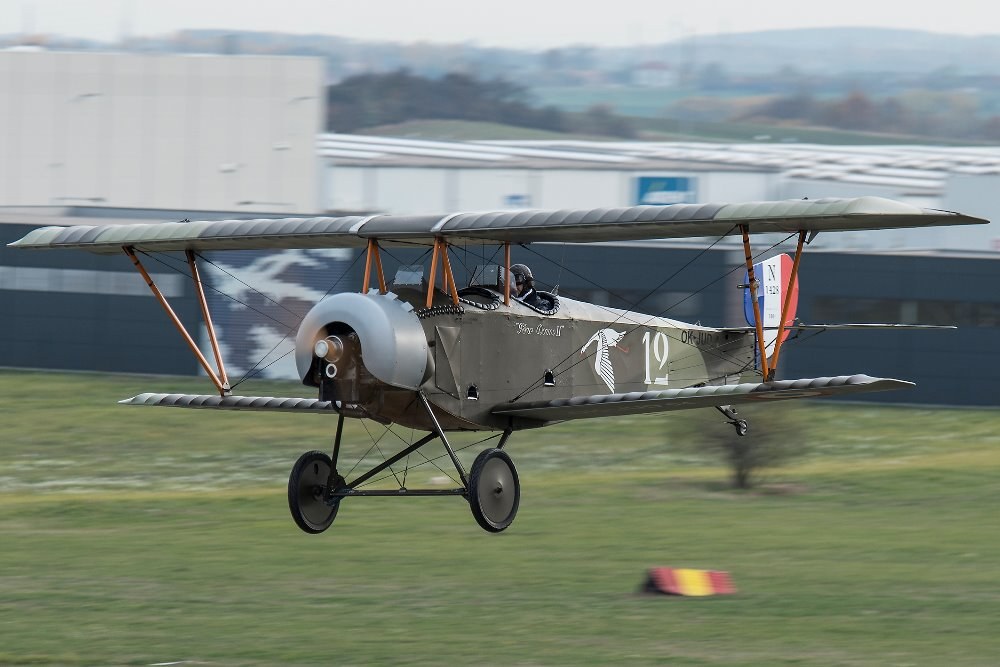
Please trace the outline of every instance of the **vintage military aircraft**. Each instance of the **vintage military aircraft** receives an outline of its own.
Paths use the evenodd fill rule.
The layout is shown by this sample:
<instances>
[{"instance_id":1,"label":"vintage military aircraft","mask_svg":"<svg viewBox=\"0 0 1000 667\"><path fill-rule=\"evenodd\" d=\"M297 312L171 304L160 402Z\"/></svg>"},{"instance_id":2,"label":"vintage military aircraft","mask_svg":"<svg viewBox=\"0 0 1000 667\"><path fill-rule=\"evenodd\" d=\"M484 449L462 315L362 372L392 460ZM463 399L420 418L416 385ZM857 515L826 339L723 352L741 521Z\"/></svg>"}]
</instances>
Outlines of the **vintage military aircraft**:
<instances>
[{"instance_id":1,"label":"vintage military aircraft","mask_svg":"<svg viewBox=\"0 0 1000 667\"><path fill-rule=\"evenodd\" d=\"M748 428L732 406L749 402L880 391L913 386L909 382L858 375L782 380L775 377L782 342L792 328L806 328L793 319L798 267L809 236L823 232L987 223L978 218L871 197L860 198L547 211L528 210L425 216L384 215L38 228L10 246L21 248L74 248L99 253L126 253L160 302L217 389L216 395L142 394L121 402L130 405L330 413L338 416L332 456L320 451L305 452L292 467L288 488L289 507L297 526L310 534L329 528L347 497L457 495L467 499L477 522L487 531L500 532L513 522L521 498L518 474L504 447L513 432L574 419L709 407L719 408L742 436ZM512 295L510 245L540 242L590 242L731 235L742 237L746 260L747 309L752 327L715 328L591 304L544 292L531 305ZM318 391L316 399L232 395L196 261L203 250L353 247L366 249L364 277L360 292L331 294L315 305L298 326L294 359L302 382ZM211 365L146 272L139 255L160 252L185 252L217 365ZM344 420L350 416L398 424L428 433L362 474L347 479L338 466ZM462 483L457 489L374 489L361 487L434 439L440 439ZM455 243L497 243L503 250L503 265L483 266L470 286L457 286L448 252ZM394 244L426 245L431 251L429 270L403 271L390 283L383 272L380 248ZM497 444L480 453L467 473L445 433L475 430L496 431ZM783 255L755 265L749 235L774 232L798 236L794 259Z\"/></svg>"}]
</instances>

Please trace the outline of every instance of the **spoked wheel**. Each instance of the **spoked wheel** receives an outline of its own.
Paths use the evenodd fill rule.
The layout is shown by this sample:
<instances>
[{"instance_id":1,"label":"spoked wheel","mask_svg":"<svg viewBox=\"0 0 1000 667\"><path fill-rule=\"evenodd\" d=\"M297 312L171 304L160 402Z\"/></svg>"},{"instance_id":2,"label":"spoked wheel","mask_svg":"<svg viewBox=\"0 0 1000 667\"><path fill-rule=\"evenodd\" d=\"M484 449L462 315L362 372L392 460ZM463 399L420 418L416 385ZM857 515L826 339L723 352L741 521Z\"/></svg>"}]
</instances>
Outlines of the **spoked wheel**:
<instances>
[{"instance_id":1,"label":"spoked wheel","mask_svg":"<svg viewBox=\"0 0 1000 667\"><path fill-rule=\"evenodd\" d=\"M510 457L502 450L494 448L485 450L478 455L472 467L469 479L469 500L474 517L481 527L490 532L500 532L507 528L513 521L518 510L520 493L519 478Z\"/></svg>"},{"instance_id":2,"label":"spoked wheel","mask_svg":"<svg viewBox=\"0 0 1000 667\"><path fill-rule=\"evenodd\" d=\"M326 530L333 523L339 508L339 500L332 505L328 504L325 497L332 465L330 457L322 451L312 451L301 455L292 468L288 485L288 503L291 514L296 524L306 533L317 534Z\"/></svg>"}]
</instances>

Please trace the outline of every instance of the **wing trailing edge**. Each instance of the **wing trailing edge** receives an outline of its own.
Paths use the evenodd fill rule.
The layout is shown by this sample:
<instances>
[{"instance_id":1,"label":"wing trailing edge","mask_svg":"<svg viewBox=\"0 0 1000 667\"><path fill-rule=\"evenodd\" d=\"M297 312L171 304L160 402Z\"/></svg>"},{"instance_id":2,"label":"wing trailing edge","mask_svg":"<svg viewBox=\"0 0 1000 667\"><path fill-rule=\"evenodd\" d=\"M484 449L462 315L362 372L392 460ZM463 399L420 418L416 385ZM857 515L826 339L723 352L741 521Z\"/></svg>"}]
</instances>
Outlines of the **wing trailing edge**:
<instances>
[{"instance_id":1,"label":"wing trailing edge","mask_svg":"<svg viewBox=\"0 0 1000 667\"><path fill-rule=\"evenodd\" d=\"M748 383L694 387L622 394L597 395L554 400L507 404L493 410L494 414L549 422L575 419L648 413L773 400L784 400L892 390L914 387L913 382L859 375L783 380L764 383Z\"/></svg>"}]
</instances>

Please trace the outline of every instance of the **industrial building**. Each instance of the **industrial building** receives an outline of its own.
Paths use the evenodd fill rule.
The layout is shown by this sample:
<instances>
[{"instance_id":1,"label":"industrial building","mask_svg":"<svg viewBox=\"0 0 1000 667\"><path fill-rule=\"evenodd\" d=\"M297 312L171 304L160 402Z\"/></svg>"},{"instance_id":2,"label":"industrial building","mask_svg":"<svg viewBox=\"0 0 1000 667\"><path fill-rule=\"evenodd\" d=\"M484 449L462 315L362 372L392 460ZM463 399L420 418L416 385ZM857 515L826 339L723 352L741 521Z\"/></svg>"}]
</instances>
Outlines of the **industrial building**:
<instances>
[{"instance_id":1,"label":"industrial building","mask_svg":"<svg viewBox=\"0 0 1000 667\"><path fill-rule=\"evenodd\" d=\"M324 91L322 61L317 58L50 52L42 50L0 50L0 193L0 206L91 206L131 209L224 210L244 214L263 211L314 212L317 204L315 137L321 129Z\"/></svg>"}]
</instances>

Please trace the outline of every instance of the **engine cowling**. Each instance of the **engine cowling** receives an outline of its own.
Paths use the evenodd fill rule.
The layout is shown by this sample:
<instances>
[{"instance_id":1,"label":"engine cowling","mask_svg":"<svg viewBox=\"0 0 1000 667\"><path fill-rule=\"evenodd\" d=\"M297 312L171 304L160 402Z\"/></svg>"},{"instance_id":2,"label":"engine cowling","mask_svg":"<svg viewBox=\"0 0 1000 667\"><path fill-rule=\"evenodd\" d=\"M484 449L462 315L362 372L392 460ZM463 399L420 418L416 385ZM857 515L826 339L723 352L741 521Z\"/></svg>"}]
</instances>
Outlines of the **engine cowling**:
<instances>
[{"instance_id":1,"label":"engine cowling","mask_svg":"<svg viewBox=\"0 0 1000 667\"><path fill-rule=\"evenodd\" d=\"M296 364L298 373L304 384L321 388L328 385L337 387L337 399L352 402L366 402L365 396L377 385L372 380L394 387L415 390L425 381L428 371L428 345L423 328L411 305L391 294L370 293L366 294L352 293L339 293L324 298L309 311L300 325L296 338Z\"/></svg>"}]
</instances>

